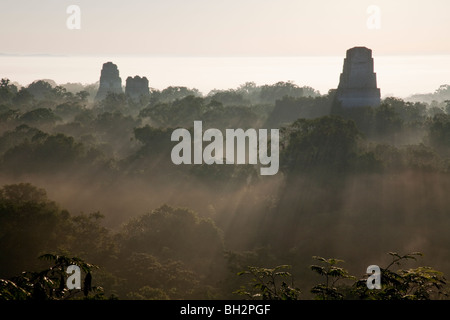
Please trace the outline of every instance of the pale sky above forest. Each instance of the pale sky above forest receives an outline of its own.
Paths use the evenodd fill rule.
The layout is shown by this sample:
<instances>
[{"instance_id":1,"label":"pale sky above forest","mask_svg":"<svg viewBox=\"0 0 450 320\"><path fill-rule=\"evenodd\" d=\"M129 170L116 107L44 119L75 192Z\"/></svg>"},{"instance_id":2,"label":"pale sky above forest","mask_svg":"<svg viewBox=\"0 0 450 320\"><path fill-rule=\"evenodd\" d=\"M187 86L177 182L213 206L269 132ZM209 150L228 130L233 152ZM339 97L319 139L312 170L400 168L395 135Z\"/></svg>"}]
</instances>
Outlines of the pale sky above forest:
<instances>
[{"instance_id":1,"label":"pale sky above forest","mask_svg":"<svg viewBox=\"0 0 450 320\"><path fill-rule=\"evenodd\" d=\"M3 30L0 34L0 53L13 54L123 54L197 56L267 56L342 55L349 47L368 46L379 54L395 55L450 54L450 41L448 41L450 0L411 1L363 0L318 0L314 1L280 0L132 0L125 1L106 0L0 0L0 23ZM81 10L79 30L69 30L65 24L69 16L66 12L68 5L78 5ZM366 24L371 15L366 9L371 5L380 7L380 29L369 29Z\"/></svg>"}]
</instances>

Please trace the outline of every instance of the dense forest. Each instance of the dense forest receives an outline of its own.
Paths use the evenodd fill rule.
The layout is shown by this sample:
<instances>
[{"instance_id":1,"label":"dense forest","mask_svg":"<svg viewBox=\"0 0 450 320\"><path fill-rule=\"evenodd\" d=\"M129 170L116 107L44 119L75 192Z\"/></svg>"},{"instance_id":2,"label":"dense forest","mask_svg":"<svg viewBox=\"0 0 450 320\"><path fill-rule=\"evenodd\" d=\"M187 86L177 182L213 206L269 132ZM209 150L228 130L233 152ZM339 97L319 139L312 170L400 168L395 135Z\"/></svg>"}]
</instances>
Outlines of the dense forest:
<instances>
[{"instance_id":1,"label":"dense forest","mask_svg":"<svg viewBox=\"0 0 450 320\"><path fill-rule=\"evenodd\" d=\"M450 123L450 99L450 86L441 86L434 94L414 96L409 100L386 96L380 106L344 109L334 100L335 90L322 94L313 88L286 82L258 86L254 83L246 83L235 89L217 90L204 94L195 89L175 86L160 90L150 88L150 95L135 99L123 94L110 93L103 100L94 100L97 86L76 84L58 85L41 79L23 87L2 78L0 89L0 299L231 299L254 298L279 299L444 299L449 291L443 275L450 274ZM174 165L169 157L172 149L171 133L178 127L192 129L194 120L202 120L204 128L280 128L280 171L274 176L260 176L257 165ZM79 264L83 271L84 286L77 294L64 288L64 269L70 264ZM382 268L383 290L368 291L361 279L367 278L366 268L374 263Z\"/></svg>"}]
</instances>

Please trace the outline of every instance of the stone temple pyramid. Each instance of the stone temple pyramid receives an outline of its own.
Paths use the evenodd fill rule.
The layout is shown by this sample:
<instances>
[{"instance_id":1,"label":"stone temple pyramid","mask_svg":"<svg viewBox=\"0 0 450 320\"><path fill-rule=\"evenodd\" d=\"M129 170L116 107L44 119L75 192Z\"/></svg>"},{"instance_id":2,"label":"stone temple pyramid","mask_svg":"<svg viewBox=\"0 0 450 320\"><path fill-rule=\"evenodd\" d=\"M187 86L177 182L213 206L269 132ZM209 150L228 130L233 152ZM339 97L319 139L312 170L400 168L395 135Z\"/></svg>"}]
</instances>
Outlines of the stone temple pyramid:
<instances>
[{"instance_id":1,"label":"stone temple pyramid","mask_svg":"<svg viewBox=\"0 0 450 320\"><path fill-rule=\"evenodd\" d=\"M377 107L380 103L380 90L377 86L376 73L374 73L374 61L372 57L372 50L365 47L355 47L347 50L346 57L344 60L343 71L340 76L340 80L336 95L337 100L340 102L342 107L346 108L371 106L372 107Z\"/></svg>"}]
</instances>

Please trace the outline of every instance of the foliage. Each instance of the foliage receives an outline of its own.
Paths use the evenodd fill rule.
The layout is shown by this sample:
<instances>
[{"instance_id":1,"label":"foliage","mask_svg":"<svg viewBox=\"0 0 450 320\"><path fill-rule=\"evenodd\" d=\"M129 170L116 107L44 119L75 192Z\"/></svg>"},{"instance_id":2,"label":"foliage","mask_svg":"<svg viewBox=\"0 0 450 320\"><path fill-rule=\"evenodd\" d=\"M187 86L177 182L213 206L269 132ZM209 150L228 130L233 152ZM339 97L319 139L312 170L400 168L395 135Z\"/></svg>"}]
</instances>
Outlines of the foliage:
<instances>
[{"instance_id":1,"label":"foliage","mask_svg":"<svg viewBox=\"0 0 450 320\"><path fill-rule=\"evenodd\" d=\"M118 112L126 114L128 108L127 99L126 95L123 93L119 93L121 94L109 92L104 99L99 102L99 107L102 113L116 113Z\"/></svg>"},{"instance_id":2,"label":"foliage","mask_svg":"<svg viewBox=\"0 0 450 320\"><path fill-rule=\"evenodd\" d=\"M19 183L21 184L5 185L0 190L0 232L2 247L0 251L0 263L2 266L2 273L0 276L9 276L15 273L17 269L26 269L34 266L30 262L29 256L37 256L44 250L55 250L56 248L54 244L64 239L64 236L69 217L67 211L59 209L56 203L48 199L45 190L34 186L28 183Z\"/></svg>"},{"instance_id":3,"label":"foliage","mask_svg":"<svg viewBox=\"0 0 450 320\"><path fill-rule=\"evenodd\" d=\"M414 101L421 101L429 103L433 101L440 101L449 100L450 98L450 85L446 84L443 84L432 93L422 94L415 94L408 98L409 100Z\"/></svg>"},{"instance_id":4,"label":"foliage","mask_svg":"<svg viewBox=\"0 0 450 320\"><path fill-rule=\"evenodd\" d=\"M64 300L76 298L78 294L83 293L85 298L91 293L96 293L95 298L101 297L102 288L98 287L92 286L92 270L99 267L94 265L87 263L81 259L76 257L71 258L64 255L48 254L40 255L39 259L45 260L53 262L51 266L43 270L36 272L27 271L18 276L12 278L8 280L4 279L0 279L0 300ZM84 278L82 289L77 289L69 290L66 285L66 280L67 276L66 271L69 265L75 265L79 266L82 272L86 274Z\"/></svg>"},{"instance_id":5,"label":"foliage","mask_svg":"<svg viewBox=\"0 0 450 320\"><path fill-rule=\"evenodd\" d=\"M284 170L288 172L309 171L315 168L334 172L338 172L347 170L355 158L357 150L357 141L361 134L353 121L334 116L309 120L305 119L300 119L296 121L289 127L282 132L283 136L281 160Z\"/></svg>"},{"instance_id":6,"label":"foliage","mask_svg":"<svg viewBox=\"0 0 450 320\"><path fill-rule=\"evenodd\" d=\"M415 252L403 255L393 252L388 253L392 258L392 262L386 267L381 269L381 280L382 288L378 290L368 290L366 284L367 279L361 279L354 284L355 291L360 299L379 300L424 300L435 299L444 295L443 288L447 284L442 272L435 270L430 267L422 267L406 269L400 269L396 271L391 270L391 267L400 265L408 260L417 260L417 256L422 256L423 254L419 252Z\"/></svg>"},{"instance_id":7,"label":"foliage","mask_svg":"<svg viewBox=\"0 0 450 320\"><path fill-rule=\"evenodd\" d=\"M11 172L19 174L34 172L46 172L53 171L58 168L65 169L73 165L80 164L86 156L82 143L76 142L74 138L63 134L49 135L42 132L38 132L32 137L31 141L27 140L9 149L5 153L3 157L3 166L7 167Z\"/></svg>"},{"instance_id":8,"label":"foliage","mask_svg":"<svg viewBox=\"0 0 450 320\"><path fill-rule=\"evenodd\" d=\"M247 286L244 286L240 289L234 292L248 297L251 299L274 300L298 300L300 293L300 289L294 287L293 276L289 272L284 270L291 268L289 265L282 265L272 268L253 267L249 266L248 270L237 273L239 276L246 275L252 275L251 283Z\"/></svg>"},{"instance_id":9,"label":"foliage","mask_svg":"<svg viewBox=\"0 0 450 320\"><path fill-rule=\"evenodd\" d=\"M209 257L223 250L223 245L221 233L212 220L201 218L196 213L191 210L164 205L151 212L130 220L123 228L122 237L124 246L132 248L137 252L146 252L156 256L166 258L169 253L172 258L179 259L186 261ZM176 234L172 230L177 230Z\"/></svg>"},{"instance_id":10,"label":"foliage","mask_svg":"<svg viewBox=\"0 0 450 320\"><path fill-rule=\"evenodd\" d=\"M27 88L28 91L37 99L51 98L53 93L54 93L52 85L48 82L44 80L39 80L31 83Z\"/></svg>"},{"instance_id":11,"label":"foliage","mask_svg":"<svg viewBox=\"0 0 450 320\"><path fill-rule=\"evenodd\" d=\"M158 102L164 103L182 99L188 96L192 96L197 97L202 96L198 89L192 89L182 86L169 86L161 91L153 89L151 92L151 100L150 104L152 105Z\"/></svg>"},{"instance_id":12,"label":"foliage","mask_svg":"<svg viewBox=\"0 0 450 320\"><path fill-rule=\"evenodd\" d=\"M64 246L66 250L79 256L83 256L91 261L106 261L110 260L118 254L117 244L114 240L113 236L109 230L101 224L104 215L99 212L93 212L95 213L85 214L84 213L71 217L69 227L68 238L65 242Z\"/></svg>"},{"instance_id":13,"label":"foliage","mask_svg":"<svg viewBox=\"0 0 450 320\"><path fill-rule=\"evenodd\" d=\"M327 259L319 256L315 256L312 258L318 261L323 265L311 265L310 267L312 271L316 273L325 278L325 282L317 285L312 288L310 292L316 295L316 299L323 300L342 300L344 297L337 287L337 282L344 279L353 279L354 277L349 274L348 271L343 268L336 266L340 263L345 261L333 258Z\"/></svg>"},{"instance_id":14,"label":"foliage","mask_svg":"<svg viewBox=\"0 0 450 320\"><path fill-rule=\"evenodd\" d=\"M431 119L429 124L429 128L428 139L431 146L432 146L439 152L444 156L450 156L450 114L438 114Z\"/></svg>"},{"instance_id":15,"label":"foliage","mask_svg":"<svg viewBox=\"0 0 450 320\"><path fill-rule=\"evenodd\" d=\"M330 113L332 99L330 95L326 95L322 96L300 96L302 97L285 96L275 101L274 107L267 120L267 127L276 128L283 126L288 126L300 118L311 119L329 115Z\"/></svg>"},{"instance_id":16,"label":"foliage","mask_svg":"<svg viewBox=\"0 0 450 320\"><path fill-rule=\"evenodd\" d=\"M17 92L17 87L11 84L10 85L10 80L6 78L2 78L0 81L0 105L4 103L8 104L9 103L10 103L12 99Z\"/></svg>"},{"instance_id":17,"label":"foliage","mask_svg":"<svg viewBox=\"0 0 450 320\"><path fill-rule=\"evenodd\" d=\"M185 265L183 261L157 257L147 253L132 252L131 254L125 251L121 257L122 261L115 272L120 278L125 279L120 287L120 296L124 299L185 299L193 297L199 298L194 294L201 288L201 276Z\"/></svg>"},{"instance_id":18,"label":"foliage","mask_svg":"<svg viewBox=\"0 0 450 320\"><path fill-rule=\"evenodd\" d=\"M244 98L243 94L235 90L229 89L231 90L222 91L210 92L209 96L210 96L211 100L217 101L223 104L224 105L244 105L248 104L248 102L244 100Z\"/></svg>"},{"instance_id":19,"label":"foliage","mask_svg":"<svg viewBox=\"0 0 450 320\"><path fill-rule=\"evenodd\" d=\"M180 99L170 102L164 102L149 106L140 111L139 117L144 118L150 118L153 124L160 127L176 127L178 126L189 127L193 125L193 121L201 119L201 116L205 109L204 99L193 95L190 95Z\"/></svg>"},{"instance_id":20,"label":"foliage","mask_svg":"<svg viewBox=\"0 0 450 320\"><path fill-rule=\"evenodd\" d=\"M350 275L347 270L337 265L345 261L333 258L328 259L317 256L312 257L321 264L310 265L310 269L324 279L321 283L314 285L310 290L316 300L344 300L348 299L375 300L428 300L446 297L446 280L441 272L425 266L407 269L392 270L392 266L399 266L409 260L416 260L416 256L423 256L419 251L403 255L393 252L388 252L392 259L386 268L381 268L381 289L367 289L367 275L362 280ZM279 300L299 299L300 290L293 285L293 274L283 270L292 267L288 265L281 265L274 268L254 267L249 267L244 271L238 273L239 276L251 274L252 278L248 285L243 286L234 292L252 299ZM291 284L287 285L286 278L291 280Z\"/></svg>"},{"instance_id":21,"label":"foliage","mask_svg":"<svg viewBox=\"0 0 450 320\"><path fill-rule=\"evenodd\" d=\"M55 115L51 109L47 108L38 108L33 110L32 110L23 114L20 119L22 121L27 124L32 125L49 125L53 124L57 121L61 119Z\"/></svg>"}]
</instances>

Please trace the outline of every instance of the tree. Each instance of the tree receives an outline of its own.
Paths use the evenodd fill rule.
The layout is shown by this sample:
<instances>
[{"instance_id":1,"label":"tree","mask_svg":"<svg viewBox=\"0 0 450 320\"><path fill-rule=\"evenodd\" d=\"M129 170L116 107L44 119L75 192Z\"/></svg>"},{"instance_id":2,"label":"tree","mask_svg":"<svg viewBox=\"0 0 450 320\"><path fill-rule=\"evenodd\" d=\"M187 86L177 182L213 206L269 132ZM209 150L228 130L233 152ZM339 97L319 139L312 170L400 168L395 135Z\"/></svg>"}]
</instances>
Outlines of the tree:
<instances>
[{"instance_id":1,"label":"tree","mask_svg":"<svg viewBox=\"0 0 450 320\"><path fill-rule=\"evenodd\" d=\"M28 173L43 173L54 172L60 170L66 170L76 165L83 164L86 157L86 151L82 143L76 142L74 138L63 134L49 135L42 132L38 132L32 137L31 141L27 140L9 149L4 153L3 158L2 169L14 174L21 175ZM92 163L93 159L89 159Z\"/></svg>"},{"instance_id":2,"label":"tree","mask_svg":"<svg viewBox=\"0 0 450 320\"><path fill-rule=\"evenodd\" d=\"M57 105L54 111L55 114L66 121L70 121L70 120L74 119L75 116L79 114L83 111L83 107L77 102L64 102L64 103Z\"/></svg>"},{"instance_id":3,"label":"tree","mask_svg":"<svg viewBox=\"0 0 450 320\"><path fill-rule=\"evenodd\" d=\"M235 90L229 89L231 90L227 90L221 91L219 90L210 92L209 96L210 96L211 100L214 100L223 103L223 105L241 105L248 104L248 102L244 100L244 98L243 94Z\"/></svg>"},{"instance_id":4,"label":"tree","mask_svg":"<svg viewBox=\"0 0 450 320\"><path fill-rule=\"evenodd\" d=\"M54 202L49 200L44 189L38 188L28 183L18 183L20 184L5 185L0 190L0 265L2 266L0 276L11 276L19 271L27 269L34 266L28 257L33 256L37 256L43 251L52 250L56 250L58 244L65 242L69 219L69 212L62 210Z\"/></svg>"},{"instance_id":5,"label":"tree","mask_svg":"<svg viewBox=\"0 0 450 320\"><path fill-rule=\"evenodd\" d=\"M162 102L174 102L173 101L182 99L188 96L200 97L202 95L201 94L198 89L191 89L186 87L180 86L170 86L159 92L154 92L153 94L155 97L157 101Z\"/></svg>"},{"instance_id":6,"label":"tree","mask_svg":"<svg viewBox=\"0 0 450 320\"><path fill-rule=\"evenodd\" d=\"M2 154L8 150L27 141L31 141L36 135L40 135L45 134L38 129L29 126L25 124L22 125L18 126L13 130L5 132L0 138L0 154Z\"/></svg>"},{"instance_id":7,"label":"tree","mask_svg":"<svg viewBox=\"0 0 450 320\"><path fill-rule=\"evenodd\" d=\"M276 128L292 124L295 121L300 118L310 119L325 116L330 114L331 104L332 101L328 95L324 96L316 97L306 96L308 97L299 97L285 96L275 101L275 106L272 112L271 112L267 121L267 127Z\"/></svg>"},{"instance_id":8,"label":"tree","mask_svg":"<svg viewBox=\"0 0 450 320\"><path fill-rule=\"evenodd\" d=\"M378 136L391 136L399 131L403 127L403 122L395 108L392 104L388 103L382 103L379 107L375 109L375 124L376 132Z\"/></svg>"},{"instance_id":9,"label":"tree","mask_svg":"<svg viewBox=\"0 0 450 320\"><path fill-rule=\"evenodd\" d=\"M223 251L223 239L220 231L210 219L201 218L193 211L182 208L175 208L164 205L149 213L130 220L124 227L118 237L120 245L121 260L126 262L120 269L123 275L133 273L136 277L131 277L127 286L131 292L136 292L142 287L147 285L153 288L159 288L172 298L178 299L185 297L205 297L207 280L216 277L215 271L222 265Z\"/></svg>"},{"instance_id":10,"label":"tree","mask_svg":"<svg viewBox=\"0 0 450 320\"><path fill-rule=\"evenodd\" d=\"M20 117L21 114L20 114L19 110L15 109L11 109L7 107L4 105L0 105L0 122L6 124L11 123L9 124L14 125Z\"/></svg>"},{"instance_id":11,"label":"tree","mask_svg":"<svg viewBox=\"0 0 450 320\"><path fill-rule=\"evenodd\" d=\"M84 103L87 102L88 98L90 95L90 93L88 91L84 90L77 92L75 95L80 101Z\"/></svg>"},{"instance_id":12,"label":"tree","mask_svg":"<svg viewBox=\"0 0 450 320\"><path fill-rule=\"evenodd\" d=\"M127 96L123 93L118 93L108 92L108 93L104 99L100 101L99 107L102 112L109 113L123 113L123 114L127 113L128 109Z\"/></svg>"},{"instance_id":13,"label":"tree","mask_svg":"<svg viewBox=\"0 0 450 320\"><path fill-rule=\"evenodd\" d=\"M450 100L446 100L444 101L445 103L445 110L448 115L450 115Z\"/></svg>"},{"instance_id":14,"label":"tree","mask_svg":"<svg viewBox=\"0 0 450 320\"><path fill-rule=\"evenodd\" d=\"M286 96L295 97L303 97L310 96L315 97L320 95L317 91L310 87L300 87L295 84L291 81L285 82L280 81L272 85L265 85L261 86L260 91L260 102L267 103L273 103L277 100L281 99Z\"/></svg>"},{"instance_id":15,"label":"tree","mask_svg":"<svg viewBox=\"0 0 450 320\"><path fill-rule=\"evenodd\" d=\"M282 131L282 137L281 146L282 150L280 163L282 163L285 171L291 172L300 171L307 172L316 169L329 171L338 173L349 169L357 154L357 141L361 135L353 120L346 120L340 117L334 116L327 116L321 118L308 120L306 119L299 119L290 126Z\"/></svg>"},{"instance_id":16,"label":"tree","mask_svg":"<svg viewBox=\"0 0 450 320\"><path fill-rule=\"evenodd\" d=\"M347 270L337 266L340 263L345 261L333 258L326 259L318 256L315 256L312 258L322 263L322 265L310 265L311 270L325 278L325 282L317 285L312 288L311 291L319 300L342 300L344 296L337 287L337 282L343 279L354 279L354 277L349 274Z\"/></svg>"},{"instance_id":17,"label":"tree","mask_svg":"<svg viewBox=\"0 0 450 320\"><path fill-rule=\"evenodd\" d=\"M174 208L167 205L164 205L151 212L130 220L124 227L122 234L122 244L131 251L144 252L151 254L157 257L170 257L174 259L197 265L205 259L209 259L223 251L223 245L221 233L212 220L200 218L196 212L182 208ZM172 230L177 230L176 234Z\"/></svg>"},{"instance_id":18,"label":"tree","mask_svg":"<svg viewBox=\"0 0 450 320\"><path fill-rule=\"evenodd\" d=\"M450 115L444 114L439 114L434 116L429 123L429 127L428 140L431 146L433 147L444 156L450 156Z\"/></svg>"},{"instance_id":19,"label":"tree","mask_svg":"<svg viewBox=\"0 0 450 320\"><path fill-rule=\"evenodd\" d=\"M94 212L89 214L80 214L71 216L69 221L70 225L67 232L68 240L61 244L60 246L71 253L89 260L95 263L98 263L113 260L110 258L118 254L118 250L117 243L114 238L109 229L101 225L104 216L99 212Z\"/></svg>"},{"instance_id":20,"label":"tree","mask_svg":"<svg viewBox=\"0 0 450 320\"><path fill-rule=\"evenodd\" d=\"M201 117L204 128L216 128L224 130L228 128L240 128L259 127L263 117L260 112L259 112L252 107L242 106L229 106L225 107L219 102L213 100L204 107L204 112Z\"/></svg>"},{"instance_id":21,"label":"tree","mask_svg":"<svg viewBox=\"0 0 450 320\"><path fill-rule=\"evenodd\" d=\"M31 83L27 88L28 92L32 94L37 100L41 100L45 98L52 98L54 93L52 85L48 82L43 80L39 80Z\"/></svg>"},{"instance_id":22,"label":"tree","mask_svg":"<svg viewBox=\"0 0 450 320\"><path fill-rule=\"evenodd\" d=\"M133 162L140 161L142 166L146 167L154 165L153 160L158 160L159 165L165 167L166 163L171 164L171 161L166 161L169 159L163 158L161 160L161 154L166 154L170 155L170 151L173 146L170 138L172 133L172 129L166 129L156 128L146 125L147 126L136 128L134 130L134 135L135 139L143 144L143 145L129 160Z\"/></svg>"},{"instance_id":23,"label":"tree","mask_svg":"<svg viewBox=\"0 0 450 320\"><path fill-rule=\"evenodd\" d=\"M369 290L366 285L367 279L361 279L354 284L355 291L360 299L377 300L428 300L433 298L437 298L445 294L443 290L446 283L443 273L428 267L420 267L413 269L400 269L396 271L390 269L395 265L399 266L408 260L417 260L417 256L424 256L419 252L415 252L403 255L393 252L387 253L393 258L386 268L381 268L381 280L382 288L377 290Z\"/></svg>"},{"instance_id":24,"label":"tree","mask_svg":"<svg viewBox=\"0 0 450 320\"><path fill-rule=\"evenodd\" d=\"M25 109L30 107L34 100L33 96L27 88L22 87L15 96L12 101L14 105L20 108L25 108Z\"/></svg>"},{"instance_id":25,"label":"tree","mask_svg":"<svg viewBox=\"0 0 450 320\"><path fill-rule=\"evenodd\" d=\"M235 293L249 297L251 299L274 300L298 300L300 294L300 290L294 286L293 277L286 269L290 269L290 265L282 265L272 268L253 267L249 266L248 270L242 271L238 273L239 276L246 275L251 275L252 277L251 281L248 286L243 286L238 290ZM288 282L284 281L286 278Z\"/></svg>"},{"instance_id":26,"label":"tree","mask_svg":"<svg viewBox=\"0 0 450 320\"><path fill-rule=\"evenodd\" d=\"M97 138L99 142L103 143L109 149L106 149L110 154L115 156L118 155L129 154L130 152L136 146L132 142L134 128L140 126L140 119L136 119L129 115L125 115L120 112L105 112L97 115L97 117L90 123L86 124L88 129L92 130L92 134ZM76 117L77 120L90 116L90 113L83 113L82 117ZM91 120L86 119L87 121Z\"/></svg>"},{"instance_id":27,"label":"tree","mask_svg":"<svg viewBox=\"0 0 450 320\"><path fill-rule=\"evenodd\" d=\"M22 121L25 123L36 126L41 125L43 126L54 125L60 118L54 114L52 110L48 108L38 108L25 113L20 117L20 121Z\"/></svg>"},{"instance_id":28,"label":"tree","mask_svg":"<svg viewBox=\"0 0 450 320\"><path fill-rule=\"evenodd\" d=\"M83 293L86 299L91 292L98 292L93 298L96 299L102 298L102 288L98 287L92 286L92 276L91 271L99 267L88 263L77 257L69 257L62 255L48 254L40 255L38 259L52 261L53 265L43 270L36 272L25 271L18 276L13 277L10 279L0 279L0 300L64 300L76 298L78 294ZM85 275L82 289L77 289L69 290L66 285L67 274L66 271L70 265L77 265Z\"/></svg>"},{"instance_id":29,"label":"tree","mask_svg":"<svg viewBox=\"0 0 450 320\"><path fill-rule=\"evenodd\" d=\"M178 127L176 126L190 127L193 125L193 121L201 119L201 117L205 110L204 99L193 95L190 95L171 102L156 103L158 104L148 106L142 110L139 115L140 118L149 118L155 126L164 127Z\"/></svg>"},{"instance_id":30,"label":"tree","mask_svg":"<svg viewBox=\"0 0 450 320\"><path fill-rule=\"evenodd\" d=\"M116 274L123 279L127 279L120 288L120 296L124 296L128 299L181 299L185 299L194 296L196 291L200 285L202 274L194 272L190 269L180 260L167 259L159 258L147 253L127 251L122 256L121 263L116 270Z\"/></svg>"},{"instance_id":31,"label":"tree","mask_svg":"<svg viewBox=\"0 0 450 320\"><path fill-rule=\"evenodd\" d=\"M17 87L11 84L10 85L10 80L6 78L2 78L0 81L0 105L4 103L9 104L11 101L13 97L17 92Z\"/></svg>"}]
</instances>

